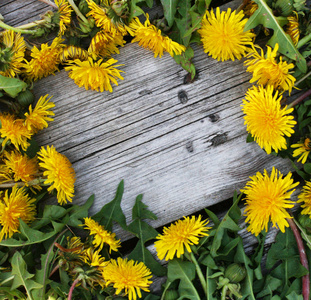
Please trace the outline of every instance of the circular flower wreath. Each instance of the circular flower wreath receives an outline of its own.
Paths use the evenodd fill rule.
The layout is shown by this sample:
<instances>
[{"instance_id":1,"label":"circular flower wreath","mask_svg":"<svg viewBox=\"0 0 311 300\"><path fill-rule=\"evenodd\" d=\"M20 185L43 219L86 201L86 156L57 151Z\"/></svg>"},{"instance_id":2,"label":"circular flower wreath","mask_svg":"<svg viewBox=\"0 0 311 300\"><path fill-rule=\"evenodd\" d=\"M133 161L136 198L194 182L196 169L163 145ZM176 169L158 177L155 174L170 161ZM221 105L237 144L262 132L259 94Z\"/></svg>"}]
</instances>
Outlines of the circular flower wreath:
<instances>
[{"instance_id":1,"label":"circular flower wreath","mask_svg":"<svg viewBox=\"0 0 311 300\"><path fill-rule=\"evenodd\" d=\"M0 77L3 88L0 92L0 100L10 108L0 114L0 138L1 142L0 165L0 201L0 242L26 230L25 226L36 222L36 200L46 192L55 193L60 205L66 205L74 196L75 173L68 159L52 146L42 147L35 154L31 154L32 138L38 131L48 127L48 122L53 121L53 103L48 95L43 96L33 105L32 83L64 68L78 86L98 91L113 91L113 85L118 85L118 80L123 80L121 67L112 56L130 40L153 52L155 57L161 57L166 51L188 71L192 81L195 76L195 69L191 61L192 55L191 43L196 41L202 44L205 53L220 61L232 60L245 58L246 71L252 74L250 82L256 84L247 91L241 105L249 140L253 140L269 154L281 155L308 165L311 148L310 121L303 116L310 116L309 102L302 103L310 94L310 89L287 106L285 95L292 93L293 89L304 89L310 85L308 69L310 65L305 59L309 53L311 36L305 26L311 18L307 7L300 0L291 10L274 3L270 9L264 0L247 1L237 10L207 9L211 1L203 1L204 5L195 3L188 12L181 2L175 9L175 20L171 18L164 9L164 18L151 21L148 14L143 12L137 1L115 0L80 0L78 5L72 0L39 0L55 7L54 12L48 11L40 21L14 28L0 21L0 26L6 30L0 32ZM69 300L77 283L86 288L99 286L103 289L113 286L115 295L126 295L130 300L142 297L141 290L149 292L151 272L143 263L121 258L109 259L111 251L117 252L121 242L102 223L99 218L84 217L84 229L89 231L87 242L83 242L77 237L68 237L66 248L55 242L67 271L74 279L68 295ZM266 230L270 221L283 232L291 223L291 216L286 209L293 207L294 203L290 197L298 183L294 183L291 172L285 177L274 167L270 176L266 170L253 176L242 191L246 197L245 221L249 223L248 230L257 235ZM155 244L159 259L173 260L187 254L194 261L192 246L199 244L199 238L208 237L208 220L201 221L201 216L178 221L158 235ZM306 181L298 200L302 205L301 214L311 215L311 191L310 172L305 167L304 177ZM52 42L30 47L23 35L36 38L56 30L57 35ZM268 46L264 49L254 43L259 33L270 34L274 30ZM15 83L17 89L9 92L5 87ZM276 19L275 15L282 14L282 21L273 23ZM108 247L107 256L102 256L102 250ZM271 20L264 19L263 14L270 14Z\"/></svg>"}]
</instances>

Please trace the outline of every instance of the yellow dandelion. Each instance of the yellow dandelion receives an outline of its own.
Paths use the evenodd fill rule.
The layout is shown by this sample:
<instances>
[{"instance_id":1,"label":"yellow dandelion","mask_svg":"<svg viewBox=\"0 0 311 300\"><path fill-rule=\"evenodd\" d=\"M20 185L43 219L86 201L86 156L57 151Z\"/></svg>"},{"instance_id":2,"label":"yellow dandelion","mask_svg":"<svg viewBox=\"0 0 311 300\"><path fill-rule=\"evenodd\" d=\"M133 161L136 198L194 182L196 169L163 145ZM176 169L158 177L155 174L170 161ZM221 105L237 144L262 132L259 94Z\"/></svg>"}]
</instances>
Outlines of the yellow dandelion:
<instances>
[{"instance_id":1,"label":"yellow dandelion","mask_svg":"<svg viewBox=\"0 0 311 300\"><path fill-rule=\"evenodd\" d=\"M84 49L83 48L71 45L68 46L64 48L63 49L61 53L61 62L65 62L69 60L79 59L82 61L87 60L88 56L88 52Z\"/></svg>"},{"instance_id":2,"label":"yellow dandelion","mask_svg":"<svg viewBox=\"0 0 311 300\"><path fill-rule=\"evenodd\" d=\"M146 20L143 25L137 17L132 20L127 28L129 33L134 37L131 43L137 42L141 46L154 52L154 57L161 57L163 54L163 52L168 52L172 57L175 55L179 55L186 50L186 47L172 40L168 36L163 36L160 29L150 23L148 14L146 14Z\"/></svg>"},{"instance_id":3,"label":"yellow dandelion","mask_svg":"<svg viewBox=\"0 0 311 300\"><path fill-rule=\"evenodd\" d=\"M0 164L0 184L7 182L12 180L12 176L11 178L12 173L10 169L4 164ZM0 157L0 161L3 161L3 159L4 158Z\"/></svg>"},{"instance_id":4,"label":"yellow dandelion","mask_svg":"<svg viewBox=\"0 0 311 300\"><path fill-rule=\"evenodd\" d=\"M300 34L298 18L298 14L296 12L295 15L287 17L288 21L288 23L286 27L286 32L291 38L295 46L296 45L297 45L299 40Z\"/></svg>"},{"instance_id":5,"label":"yellow dandelion","mask_svg":"<svg viewBox=\"0 0 311 300\"><path fill-rule=\"evenodd\" d=\"M250 177L251 181L247 182L245 187L242 191L246 196L246 205L245 214L247 217L245 222L249 223L248 231L257 236L264 228L267 232L270 219L274 227L278 227L283 233L289 225L286 219L291 217L286 209L294 207L294 202L290 201L290 197L299 182L294 183L291 172L289 172L285 178L279 171L273 167L270 177L267 171L265 169L263 174L257 172L255 176Z\"/></svg>"},{"instance_id":6,"label":"yellow dandelion","mask_svg":"<svg viewBox=\"0 0 311 300\"><path fill-rule=\"evenodd\" d=\"M48 110L52 108L56 105L52 102L49 102L52 97L48 98L47 99L48 95L45 95L40 97L34 109L33 110L31 104L29 107L29 112L25 113L25 125L30 132L35 133L38 131L48 127L48 125L47 121L53 121L53 119L49 116L54 116L55 114L51 111Z\"/></svg>"},{"instance_id":7,"label":"yellow dandelion","mask_svg":"<svg viewBox=\"0 0 311 300\"><path fill-rule=\"evenodd\" d=\"M249 50L249 45L252 45L252 40L255 35L250 31L244 32L244 28L248 18L243 19L244 15L242 11L236 14L236 11L231 12L231 7L226 11L221 12L218 6L215 15L214 11L206 11L202 21L201 27L198 31L201 37L201 40L203 44L204 52L209 54L215 59L223 61L230 59L234 61L236 59L240 60Z\"/></svg>"},{"instance_id":8,"label":"yellow dandelion","mask_svg":"<svg viewBox=\"0 0 311 300\"><path fill-rule=\"evenodd\" d=\"M127 33L122 19L115 15L114 14L114 18L110 17L113 13L112 9L110 9L109 3L105 0L100 3L102 5L97 5L94 1L90 0L86 0L87 3L89 7L90 11L87 15L93 17L95 21L96 26L101 28L104 31L112 33L114 35L118 33L120 33L124 35Z\"/></svg>"},{"instance_id":9,"label":"yellow dandelion","mask_svg":"<svg viewBox=\"0 0 311 300\"><path fill-rule=\"evenodd\" d=\"M31 138L32 133L28 130L26 126L24 126L24 120L20 119L16 119L13 115L7 113L5 114L1 114L0 112L0 120L1 124L0 133L1 138L3 138L2 146L3 148L6 144L6 143L10 142L17 148L21 147L24 151L26 151L28 146L29 146L29 142L27 140Z\"/></svg>"},{"instance_id":10,"label":"yellow dandelion","mask_svg":"<svg viewBox=\"0 0 311 300\"><path fill-rule=\"evenodd\" d=\"M191 245L197 245L199 242L199 238L204 236L208 236L208 230L212 227L207 227L208 220L201 221L201 215L196 219L194 215L190 218L186 217L182 220L175 221L175 224L171 224L170 227L164 227L162 236L161 234L157 236L157 240L154 244L157 251L157 256L161 259L170 260L176 256L178 258L185 253L185 248L191 254Z\"/></svg>"},{"instance_id":11,"label":"yellow dandelion","mask_svg":"<svg viewBox=\"0 0 311 300\"><path fill-rule=\"evenodd\" d=\"M45 184L49 185L48 190L49 192L55 189L57 190L57 197L58 201L61 205L67 203L67 201L72 202L72 198L74 194L75 173L73 168L67 157L57 152L54 146L47 146L47 148L41 147L41 149L38 153L38 157L40 161L39 166L45 170L43 176L47 177Z\"/></svg>"},{"instance_id":12,"label":"yellow dandelion","mask_svg":"<svg viewBox=\"0 0 311 300\"><path fill-rule=\"evenodd\" d=\"M95 247L98 247L100 251L106 243L109 247L109 253L111 253L111 249L113 251L118 251L118 249L121 245L121 244L120 240L116 240L116 236L115 233L112 233L106 230L104 227L94 220L90 218L84 218L85 223L84 227L90 231L90 235L94 235L93 243Z\"/></svg>"},{"instance_id":13,"label":"yellow dandelion","mask_svg":"<svg viewBox=\"0 0 311 300\"><path fill-rule=\"evenodd\" d=\"M302 189L301 193L299 194L297 203L304 203L300 206L304 209L301 212L301 214L307 214L311 216L311 183L310 181L306 181L305 184Z\"/></svg>"},{"instance_id":14,"label":"yellow dandelion","mask_svg":"<svg viewBox=\"0 0 311 300\"><path fill-rule=\"evenodd\" d=\"M0 75L8 77L15 77L15 75L20 73L23 66L24 56L26 45L24 39L21 35L21 33L16 33L10 30L11 31L5 31L0 37Z\"/></svg>"},{"instance_id":15,"label":"yellow dandelion","mask_svg":"<svg viewBox=\"0 0 311 300\"><path fill-rule=\"evenodd\" d=\"M65 67L66 72L70 70L69 77L73 79L78 86L80 87L84 86L86 90L90 89L103 92L105 90L112 92L111 82L118 86L117 78L123 80L123 78L120 74L120 72L124 72L116 68L123 65L113 65L118 61L112 58L103 63L103 59L99 59L98 61L94 61L90 56L87 61L81 61L78 59L68 62L69 66Z\"/></svg>"},{"instance_id":16,"label":"yellow dandelion","mask_svg":"<svg viewBox=\"0 0 311 300\"><path fill-rule=\"evenodd\" d=\"M4 160L5 164L11 171L14 175L14 180L17 181L21 180L22 181L26 183L36 178L36 174L38 173L38 168L37 159L35 158L30 158L25 154L21 154L20 152L16 151L12 151L10 152L5 152L5 158Z\"/></svg>"},{"instance_id":17,"label":"yellow dandelion","mask_svg":"<svg viewBox=\"0 0 311 300\"><path fill-rule=\"evenodd\" d=\"M267 46L267 53L265 58L263 51L259 46L257 46L262 51L260 56L255 49L246 56L254 59L249 59L245 61L245 65L247 65L247 71L253 73L253 76L249 83L257 82L260 85L267 86L271 86L275 89L279 89L283 91L287 91L288 90L290 94L296 80L290 73L289 75L289 69L294 68L294 64L290 63L289 65L286 61L282 61L282 56L279 57L279 64L276 60L277 53L279 46L276 42L273 52L271 47Z\"/></svg>"},{"instance_id":18,"label":"yellow dandelion","mask_svg":"<svg viewBox=\"0 0 311 300\"><path fill-rule=\"evenodd\" d=\"M141 290L149 293L149 287L152 282L150 279L152 275L149 269L145 265L144 263L140 262L139 263L132 260L124 259L118 257L117 260L112 259L109 263L104 269L103 274L107 286L111 284L116 290L117 295L122 292L127 296L129 300L136 300L138 295L139 299L142 297Z\"/></svg>"},{"instance_id":19,"label":"yellow dandelion","mask_svg":"<svg viewBox=\"0 0 311 300\"><path fill-rule=\"evenodd\" d=\"M11 238L14 233L19 232L19 219L23 220L26 224L32 222L35 218L36 212L35 199L28 196L24 188L18 188L16 184L12 189L10 196L7 189L4 196L0 202L0 224L2 228L0 232L0 241L4 238Z\"/></svg>"},{"instance_id":20,"label":"yellow dandelion","mask_svg":"<svg viewBox=\"0 0 311 300\"><path fill-rule=\"evenodd\" d=\"M243 9L244 15L248 17L252 16L254 13L258 8L258 6L254 1L248 0L244 8Z\"/></svg>"},{"instance_id":21,"label":"yellow dandelion","mask_svg":"<svg viewBox=\"0 0 311 300\"><path fill-rule=\"evenodd\" d=\"M60 35L63 35L70 24L71 22L71 14L73 10L67 0L54 0L54 1L58 8L59 22L60 31Z\"/></svg>"},{"instance_id":22,"label":"yellow dandelion","mask_svg":"<svg viewBox=\"0 0 311 300\"><path fill-rule=\"evenodd\" d=\"M96 251L92 248L86 248L81 254L81 259L87 264L94 267L103 268L108 264L108 261L104 260L106 259L100 255L100 250L96 250Z\"/></svg>"},{"instance_id":23,"label":"yellow dandelion","mask_svg":"<svg viewBox=\"0 0 311 300\"><path fill-rule=\"evenodd\" d=\"M247 130L262 149L263 147L269 155L273 149L276 152L282 149L287 149L287 145L285 136L291 136L294 132L293 128L296 123L293 116L289 115L293 110L293 108L287 109L287 106L281 109L281 100L282 96L278 97L278 91L273 96L273 87L269 86L265 88L261 86L258 87L254 86L248 90L244 99L243 100L242 110L245 114L244 119L245 120L244 124L247 125Z\"/></svg>"},{"instance_id":24,"label":"yellow dandelion","mask_svg":"<svg viewBox=\"0 0 311 300\"><path fill-rule=\"evenodd\" d=\"M61 43L62 39L59 37L55 38L50 46L46 43L41 44L41 49L39 50L35 45L31 51L31 55L32 59L28 62L26 60L25 68L25 72L29 80L35 81L42 78L54 73L58 70L58 66L60 62L60 57L63 46Z\"/></svg>"},{"instance_id":25,"label":"yellow dandelion","mask_svg":"<svg viewBox=\"0 0 311 300\"><path fill-rule=\"evenodd\" d=\"M92 38L90 45L88 49L88 53L95 59L99 56L104 57L108 57L115 53L119 54L119 51L118 46L119 46L123 47L126 42L124 41L123 36L121 33L117 33L113 35L108 32L100 31Z\"/></svg>"},{"instance_id":26,"label":"yellow dandelion","mask_svg":"<svg viewBox=\"0 0 311 300\"><path fill-rule=\"evenodd\" d=\"M292 148L298 148L293 151L293 157L295 157L300 156L298 160L296 161L300 162L300 160L302 164L306 163L308 156L311 150L311 140L310 138L306 138L304 141L304 142L291 145Z\"/></svg>"}]
</instances>

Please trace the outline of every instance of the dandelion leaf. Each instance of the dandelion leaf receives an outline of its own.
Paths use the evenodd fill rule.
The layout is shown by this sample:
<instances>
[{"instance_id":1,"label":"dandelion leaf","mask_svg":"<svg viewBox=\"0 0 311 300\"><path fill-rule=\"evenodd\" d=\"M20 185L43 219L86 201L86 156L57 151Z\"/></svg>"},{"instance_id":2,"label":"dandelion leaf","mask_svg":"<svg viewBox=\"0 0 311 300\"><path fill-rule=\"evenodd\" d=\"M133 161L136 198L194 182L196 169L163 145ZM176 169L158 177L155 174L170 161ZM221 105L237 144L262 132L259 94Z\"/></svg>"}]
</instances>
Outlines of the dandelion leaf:
<instances>
[{"instance_id":1,"label":"dandelion leaf","mask_svg":"<svg viewBox=\"0 0 311 300\"><path fill-rule=\"evenodd\" d=\"M29 273L27 270L27 265L19 251L17 252L13 255L11 265L12 263L12 275L14 275L13 283L12 284L11 289L14 290L22 286L24 287L27 293L29 299L33 299L29 297L31 297L32 290L37 289L41 289L42 285L33 280L34 275Z\"/></svg>"},{"instance_id":2,"label":"dandelion leaf","mask_svg":"<svg viewBox=\"0 0 311 300\"><path fill-rule=\"evenodd\" d=\"M19 239L11 238L5 239L0 242L0 246L13 247L21 247L34 244L41 243L49 239L54 236L63 229L64 225L64 224L60 223L52 222L53 228L55 229L50 232L45 233L31 228L24 222L20 219L20 230L21 234L19 236L25 238L23 239Z\"/></svg>"},{"instance_id":3,"label":"dandelion leaf","mask_svg":"<svg viewBox=\"0 0 311 300\"><path fill-rule=\"evenodd\" d=\"M179 296L178 300L183 299L200 300L201 298L193 284L193 282L196 273L194 264L190 262L180 260L176 258L168 262L168 273L167 278L169 282L173 282L176 280L180 280L178 288Z\"/></svg>"},{"instance_id":4,"label":"dandelion leaf","mask_svg":"<svg viewBox=\"0 0 311 300\"><path fill-rule=\"evenodd\" d=\"M145 2L142 0L134 0L130 1L129 11L130 9L129 20L130 20L134 17L136 17L142 14L144 14L144 13L143 9L139 6L137 4L141 2ZM148 2L149 4L149 1L145 1Z\"/></svg>"},{"instance_id":5,"label":"dandelion leaf","mask_svg":"<svg viewBox=\"0 0 311 300\"><path fill-rule=\"evenodd\" d=\"M176 12L177 8L178 0L161 0L161 3L163 7L165 19L166 19L169 27L170 27L173 25Z\"/></svg>"},{"instance_id":6,"label":"dandelion leaf","mask_svg":"<svg viewBox=\"0 0 311 300\"><path fill-rule=\"evenodd\" d=\"M15 300L17 299L22 300L26 300L25 295L20 291L16 289L12 291L10 287L2 287L1 285L0 290L0 299L11 300Z\"/></svg>"},{"instance_id":7,"label":"dandelion leaf","mask_svg":"<svg viewBox=\"0 0 311 300\"><path fill-rule=\"evenodd\" d=\"M16 78L10 78L0 75L0 90L2 90L6 93L11 97L14 98L22 91L26 89L27 85L25 82Z\"/></svg>"},{"instance_id":8,"label":"dandelion leaf","mask_svg":"<svg viewBox=\"0 0 311 300\"><path fill-rule=\"evenodd\" d=\"M145 243L151 239L155 239L158 233L155 229L143 220L145 219L149 219L153 220L157 219L156 215L147 209L147 205L142 202L142 195L138 195L134 206L132 212L132 223L128 225L128 230L136 236L139 240L136 245L132 252L130 254L128 258L143 262L155 275L160 276L164 276L166 272L165 268L155 260L149 250L145 247Z\"/></svg>"},{"instance_id":9,"label":"dandelion leaf","mask_svg":"<svg viewBox=\"0 0 311 300\"><path fill-rule=\"evenodd\" d=\"M271 38L268 42L269 45L273 47L277 42L279 45L279 52L284 55L296 61L298 69L305 74L307 70L307 66L305 58L303 57L293 43L291 37L287 34L285 32L282 27L289 21L284 17L277 17L273 15L273 11L267 4L265 0L254 0L258 4L258 8L252 16L250 17L245 26L245 31L249 30L254 28L260 24L267 28L273 29L273 34Z\"/></svg>"},{"instance_id":10,"label":"dandelion leaf","mask_svg":"<svg viewBox=\"0 0 311 300\"><path fill-rule=\"evenodd\" d=\"M112 230L112 222L114 221L118 222L123 229L127 230L126 219L121 208L121 202L124 190L124 181L122 180L119 184L116 193L115 198L110 202L103 206L101 210L99 212L92 216L92 218L103 226L104 226L106 230Z\"/></svg>"}]
</instances>

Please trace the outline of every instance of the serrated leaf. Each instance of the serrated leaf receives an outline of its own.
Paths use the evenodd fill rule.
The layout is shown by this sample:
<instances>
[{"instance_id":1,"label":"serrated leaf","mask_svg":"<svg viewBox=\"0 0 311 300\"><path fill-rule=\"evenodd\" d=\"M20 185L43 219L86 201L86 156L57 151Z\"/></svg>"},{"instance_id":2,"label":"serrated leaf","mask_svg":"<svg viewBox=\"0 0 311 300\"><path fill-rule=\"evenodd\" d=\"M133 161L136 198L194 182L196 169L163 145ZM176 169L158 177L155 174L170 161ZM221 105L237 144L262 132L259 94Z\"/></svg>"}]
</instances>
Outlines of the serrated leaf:
<instances>
[{"instance_id":1,"label":"serrated leaf","mask_svg":"<svg viewBox=\"0 0 311 300\"><path fill-rule=\"evenodd\" d=\"M270 296L271 298L273 295L273 291L275 291L282 285L282 281L280 279L273 277L270 275L269 274L266 278L264 287L262 288L261 292L256 295L258 297Z\"/></svg>"},{"instance_id":2,"label":"serrated leaf","mask_svg":"<svg viewBox=\"0 0 311 300\"><path fill-rule=\"evenodd\" d=\"M144 12L141 7L140 8L137 4L141 2L143 2L143 0L132 0L130 1L129 12L129 21L133 20L131 19L138 16L144 14Z\"/></svg>"},{"instance_id":3,"label":"serrated leaf","mask_svg":"<svg viewBox=\"0 0 311 300\"><path fill-rule=\"evenodd\" d=\"M145 243L150 240L155 239L158 233L154 228L147 223L142 220L146 219L150 219L154 220L157 219L156 215L147 209L149 207L142 202L142 195L138 195L136 199L135 204L132 211L132 217L133 221L128 226L128 230L136 236L139 240L132 252L130 253L129 258L143 262L152 272L158 276L162 276L167 272L153 257L149 251L145 246Z\"/></svg>"},{"instance_id":4,"label":"serrated leaf","mask_svg":"<svg viewBox=\"0 0 311 300\"><path fill-rule=\"evenodd\" d=\"M179 297L178 299L182 299L201 300L201 298L192 282L194 279L196 274L195 270L195 266L192 262L184 261L176 258L168 262L168 273L167 278L170 283L176 280L181 280L178 287Z\"/></svg>"},{"instance_id":5,"label":"serrated leaf","mask_svg":"<svg viewBox=\"0 0 311 300\"><path fill-rule=\"evenodd\" d=\"M124 181L122 180L119 184L116 193L115 198L110 202L103 206L101 210L99 212L92 216L92 220L93 219L98 222L106 228L106 230L112 231L112 221L115 221L119 223L123 229L127 230L126 219L121 208L121 202L124 190Z\"/></svg>"},{"instance_id":6,"label":"serrated leaf","mask_svg":"<svg viewBox=\"0 0 311 300\"><path fill-rule=\"evenodd\" d=\"M15 98L21 91L26 89L27 85L26 83L16 78L10 78L0 75L0 90L2 90L6 93L13 98Z\"/></svg>"},{"instance_id":7,"label":"serrated leaf","mask_svg":"<svg viewBox=\"0 0 311 300\"><path fill-rule=\"evenodd\" d=\"M161 0L161 3L163 7L164 15L164 16L168 23L169 28L170 27L173 25L175 16L176 13L178 0Z\"/></svg>"},{"instance_id":8,"label":"serrated leaf","mask_svg":"<svg viewBox=\"0 0 311 300\"><path fill-rule=\"evenodd\" d=\"M11 238L3 240L0 242L0 246L13 247L22 247L27 245L31 245L41 243L49 239L54 236L59 232L61 231L64 226L64 224L60 224L55 222L52 222L54 229L53 231L46 233L30 228L26 223L21 220L20 221L20 228L21 236L19 237L24 237L24 239L17 239Z\"/></svg>"},{"instance_id":9,"label":"serrated leaf","mask_svg":"<svg viewBox=\"0 0 311 300\"><path fill-rule=\"evenodd\" d=\"M231 231L236 232L240 230L240 228L237 223L241 216L241 212L238 206L237 205L241 197L241 194L238 198L236 193L235 191L233 200L233 204L227 212L226 214L220 223L215 230L213 241L211 248L211 253L213 257L219 256L217 252L220 247L222 243L222 240L226 230L230 230Z\"/></svg>"},{"instance_id":10,"label":"serrated leaf","mask_svg":"<svg viewBox=\"0 0 311 300\"><path fill-rule=\"evenodd\" d=\"M24 287L27 293L29 299L33 299L31 295L31 293L33 289L41 289L42 285L33 280L34 275L29 273L27 270L27 266L22 256L19 252L15 252L14 256L13 254L11 265L12 265L12 275L14 275L13 283L12 284L11 289L13 290L18 288L22 285Z\"/></svg>"},{"instance_id":11,"label":"serrated leaf","mask_svg":"<svg viewBox=\"0 0 311 300\"><path fill-rule=\"evenodd\" d=\"M196 72L194 64L192 63L192 59L194 55L193 49L189 46L186 50L185 52L184 52L180 55L174 55L174 60L179 64L190 74L191 74L191 80L193 80L195 76Z\"/></svg>"},{"instance_id":12,"label":"serrated leaf","mask_svg":"<svg viewBox=\"0 0 311 300\"><path fill-rule=\"evenodd\" d=\"M282 27L288 22L286 17L275 17L272 10L264 0L254 0L258 4L258 8L251 17L250 17L245 26L244 31L247 31L254 28L260 24L268 28L273 29L273 34L271 38L267 44L274 47L277 42L279 45L279 52L284 55L296 61L297 62L297 66L303 73L307 73L307 66L305 58L303 57L295 46L290 36L286 34Z\"/></svg>"},{"instance_id":13,"label":"serrated leaf","mask_svg":"<svg viewBox=\"0 0 311 300\"><path fill-rule=\"evenodd\" d=\"M243 264L246 270L246 276L241 287L241 295L243 295L242 299L249 299L256 300L253 289L253 278L254 276L251 262L249 258L246 254L244 250L243 243L243 241L241 237L239 237L240 241L237 246L237 251L234 258L234 261Z\"/></svg>"}]
</instances>

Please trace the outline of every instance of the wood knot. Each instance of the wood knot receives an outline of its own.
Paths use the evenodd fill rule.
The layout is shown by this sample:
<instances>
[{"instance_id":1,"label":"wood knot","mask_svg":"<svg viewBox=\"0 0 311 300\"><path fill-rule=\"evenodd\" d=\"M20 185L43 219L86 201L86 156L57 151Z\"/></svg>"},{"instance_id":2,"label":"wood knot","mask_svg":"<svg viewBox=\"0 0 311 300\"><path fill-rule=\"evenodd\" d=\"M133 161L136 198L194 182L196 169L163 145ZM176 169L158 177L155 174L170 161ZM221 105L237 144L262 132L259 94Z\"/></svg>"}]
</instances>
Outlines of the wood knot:
<instances>
[{"instance_id":1,"label":"wood knot","mask_svg":"<svg viewBox=\"0 0 311 300\"><path fill-rule=\"evenodd\" d=\"M189 153L192 153L194 151L193 142L192 141L188 141L186 144L186 148Z\"/></svg>"},{"instance_id":2,"label":"wood knot","mask_svg":"<svg viewBox=\"0 0 311 300\"><path fill-rule=\"evenodd\" d=\"M212 138L210 141L212 145L213 146L215 147L219 145L224 144L227 140L227 133L221 133L223 134L219 134Z\"/></svg>"},{"instance_id":3,"label":"wood knot","mask_svg":"<svg viewBox=\"0 0 311 300\"><path fill-rule=\"evenodd\" d=\"M184 104L188 102L188 96L186 91L182 90L178 92L178 98L181 103Z\"/></svg>"}]
</instances>

